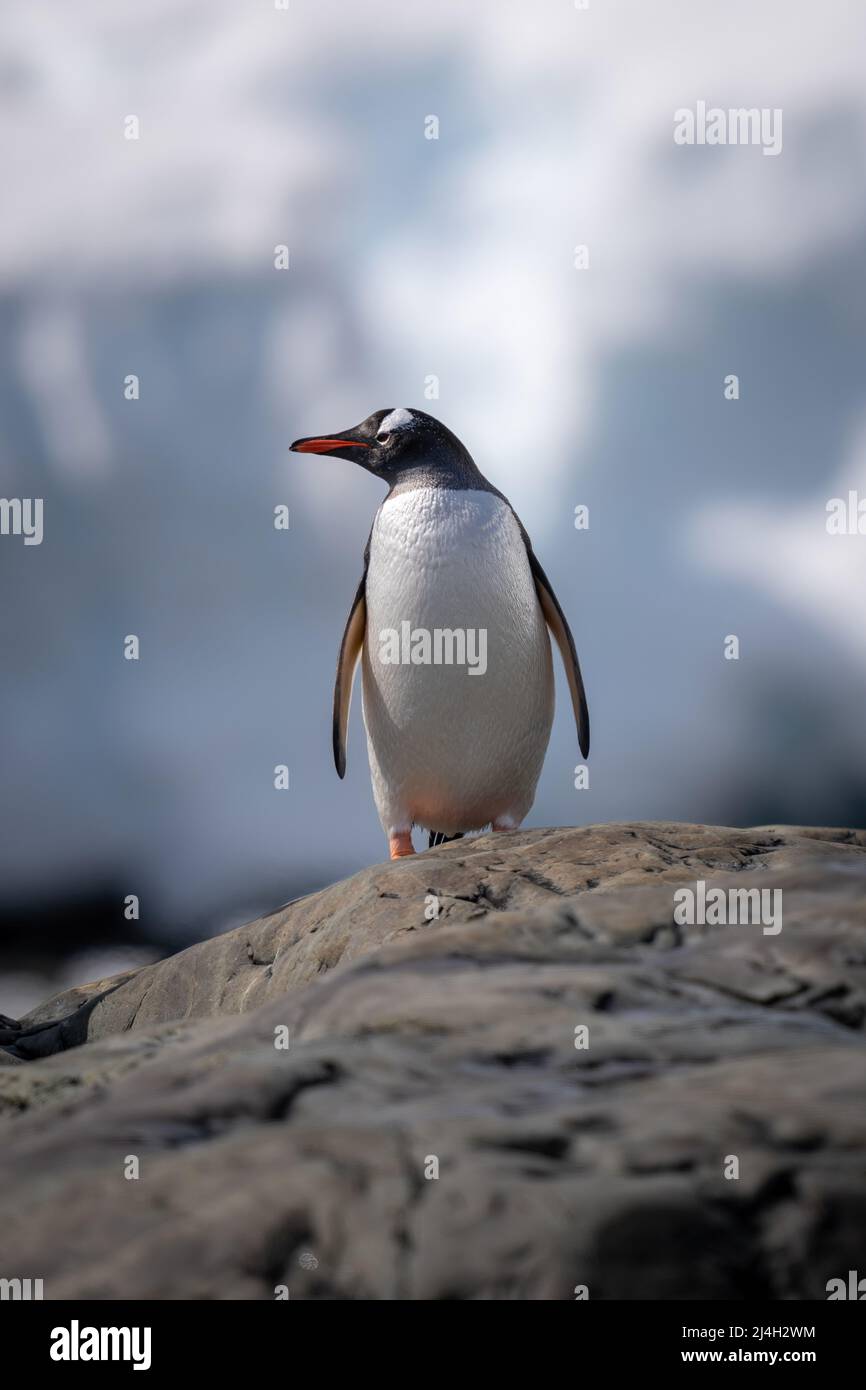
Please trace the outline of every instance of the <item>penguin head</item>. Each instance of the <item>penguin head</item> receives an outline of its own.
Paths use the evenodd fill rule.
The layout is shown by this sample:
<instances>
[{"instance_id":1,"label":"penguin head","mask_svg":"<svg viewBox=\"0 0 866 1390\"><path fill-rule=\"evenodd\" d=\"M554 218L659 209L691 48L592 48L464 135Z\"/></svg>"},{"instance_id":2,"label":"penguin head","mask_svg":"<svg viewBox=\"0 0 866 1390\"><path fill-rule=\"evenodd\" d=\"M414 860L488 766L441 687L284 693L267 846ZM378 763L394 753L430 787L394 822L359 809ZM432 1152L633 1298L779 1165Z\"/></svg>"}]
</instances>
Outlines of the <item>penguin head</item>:
<instances>
[{"instance_id":1,"label":"penguin head","mask_svg":"<svg viewBox=\"0 0 866 1390\"><path fill-rule=\"evenodd\" d=\"M305 437L293 442L290 447L295 452L329 454L355 462L373 474L382 477L392 484L419 467L446 471L450 468L474 466L468 453L456 436L433 417L421 411L404 407L377 410L354 428L328 435Z\"/></svg>"}]
</instances>

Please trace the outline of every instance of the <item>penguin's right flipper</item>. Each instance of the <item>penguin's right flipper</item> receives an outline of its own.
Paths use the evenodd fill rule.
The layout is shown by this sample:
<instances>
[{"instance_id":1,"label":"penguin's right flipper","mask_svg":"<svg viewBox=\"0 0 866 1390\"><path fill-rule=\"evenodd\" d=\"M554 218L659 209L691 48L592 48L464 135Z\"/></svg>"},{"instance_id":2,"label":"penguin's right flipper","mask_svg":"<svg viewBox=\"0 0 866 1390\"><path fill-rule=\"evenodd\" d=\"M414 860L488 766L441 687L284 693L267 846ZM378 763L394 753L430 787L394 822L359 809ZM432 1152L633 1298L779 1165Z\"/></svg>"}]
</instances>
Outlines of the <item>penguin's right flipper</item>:
<instances>
[{"instance_id":1,"label":"penguin's right flipper","mask_svg":"<svg viewBox=\"0 0 866 1390\"><path fill-rule=\"evenodd\" d=\"M336 676L333 707L333 748L336 769L340 778L344 777L346 769L347 732L353 682L355 671L365 638L367 614L365 594L369 552L369 540L364 557L364 571L352 604L341 644Z\"/></svg>"},{"instance_id":2,"label":"penguin's right flipper","mask_svg":"<svg viewBox=\"0 0 866 1390\"><path fill-rule=\"evenodd\" d=\"M534 552L527 534L521 524L521 528L537 593L544 618L559 648L565 669L571 695L580 748L584 757L588 757L590 742L588 707L579 663L572 633L552 586Z\"/></svg>"}]
</instances>

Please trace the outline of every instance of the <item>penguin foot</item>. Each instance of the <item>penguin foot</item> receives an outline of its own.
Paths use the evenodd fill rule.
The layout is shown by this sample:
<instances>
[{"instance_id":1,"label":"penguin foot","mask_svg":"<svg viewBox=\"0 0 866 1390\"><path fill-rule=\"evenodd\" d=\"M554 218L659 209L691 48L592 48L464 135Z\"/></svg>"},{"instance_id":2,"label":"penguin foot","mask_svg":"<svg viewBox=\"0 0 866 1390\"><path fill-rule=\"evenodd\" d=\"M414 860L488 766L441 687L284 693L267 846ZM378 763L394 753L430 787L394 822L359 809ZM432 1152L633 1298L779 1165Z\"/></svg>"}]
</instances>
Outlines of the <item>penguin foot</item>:
<instances>
[{"instance_id":1,"label":"penguin foot","mask_svg":"<svg viewBox=\"0 0 866 1390\"><path fill-rule=\"evenodd\" d=\"M389 837L389 854L391 860L409 856L415 853L410 830L392 833Z\"/></svg>"},{"instance_id":2,"label":"penguin foot","mask_svg":"<svg viewBox=\"0 0 866 1390\"><path fill-rule=\"evenodd\" d=\"M519 824L513 817L505 816L494 820L491 827L492 831L498 833L503 833L512 831L518 828Z\"/></svg>"}]
</instances>

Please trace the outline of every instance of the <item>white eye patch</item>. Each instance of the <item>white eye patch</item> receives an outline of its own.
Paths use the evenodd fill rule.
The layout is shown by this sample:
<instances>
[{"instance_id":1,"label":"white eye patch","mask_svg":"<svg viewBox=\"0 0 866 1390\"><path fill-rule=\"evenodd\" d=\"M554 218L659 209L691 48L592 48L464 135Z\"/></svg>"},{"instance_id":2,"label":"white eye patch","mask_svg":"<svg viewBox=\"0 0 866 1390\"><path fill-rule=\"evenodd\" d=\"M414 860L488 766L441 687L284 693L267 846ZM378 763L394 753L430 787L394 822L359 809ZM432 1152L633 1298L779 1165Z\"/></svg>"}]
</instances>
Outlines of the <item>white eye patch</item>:
<instances>
[{"instance_id":1,"label":"white eye patch","mask_svg":"<svg viewBox=\"0 0 866 1390\"><path fill-rule=\"evenodd\" d=\"M379 433L392 433L408 427L413 423L412 412L405 408L401 407L395 409L383 419L379 427Z\"/></svg>"}]
</instances>

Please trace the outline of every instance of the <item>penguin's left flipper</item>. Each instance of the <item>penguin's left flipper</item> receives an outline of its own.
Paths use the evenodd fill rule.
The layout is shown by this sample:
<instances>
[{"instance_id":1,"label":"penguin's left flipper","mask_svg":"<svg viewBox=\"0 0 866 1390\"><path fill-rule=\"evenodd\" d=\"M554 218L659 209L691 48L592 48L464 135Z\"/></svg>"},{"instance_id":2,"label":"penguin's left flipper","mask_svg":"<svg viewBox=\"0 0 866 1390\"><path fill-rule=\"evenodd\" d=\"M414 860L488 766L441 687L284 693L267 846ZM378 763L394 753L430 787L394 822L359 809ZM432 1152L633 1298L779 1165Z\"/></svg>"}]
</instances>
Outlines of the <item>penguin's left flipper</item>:
<instances>
[{"instance_id":1,"label":"penguin's left flipper","mask_svg":"<svg viewBox=\"0 0 866 1390\"><path fill-rule=\"evenodd\" d=\"M369 554L369 541L364 556L364 570L350 610L339 653L334 693L332 738L336 770L341 779L345 776L346 764L347 732L353 681L357 663L361 653L365 637L367 616L365 592Z\"/></svg>"},{"instance_id":2,"label":"penguin's left flipper","mask_svg":"<svg viewBox=\"0 0 866 1390\"><path fill-rule=\"evenodd\" d=\"M569 684L581 753L588 758L590 743L589 714L583 682L573 637L570 628L550 583L532 548L529 538L524 531L524 539L536 590L545 620L559 648Z\"/></svg>"}]
</instances>

